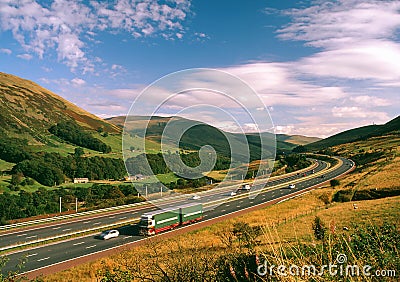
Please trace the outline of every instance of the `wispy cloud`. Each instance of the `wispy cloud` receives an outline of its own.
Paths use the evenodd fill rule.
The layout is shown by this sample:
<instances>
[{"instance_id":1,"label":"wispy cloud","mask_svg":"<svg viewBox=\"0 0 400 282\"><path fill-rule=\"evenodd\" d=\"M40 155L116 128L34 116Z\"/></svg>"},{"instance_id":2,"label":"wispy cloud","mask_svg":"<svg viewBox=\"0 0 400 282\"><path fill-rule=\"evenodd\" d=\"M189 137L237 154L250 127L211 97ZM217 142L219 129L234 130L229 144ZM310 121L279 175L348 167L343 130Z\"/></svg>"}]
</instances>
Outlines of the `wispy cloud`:
<instances>
[{"instance_id":1,"label":"wispy cloud","mask_svg":"<svg viewBox=\"0 0 400 282\"><path fill-rule=\"evenodd\" d=\"M30 60L34 57L30 54L26 54L28 53L24 54L17 55L17 57L25 60Z\"/></svg>"},{"instance_id":2,"label":"wispy cloud","mask_svg":"<svg viewBox=\"0 0 400 282\"><path fill-rule=\"evenodd\" d=\"M49 50L55 51L59 61L65 63L73 72L79 67L83 73L94 71L94 64L96 60L91 58L88 47L84 40L85 36L95 37L97 31L102 31L115 33L122 32L129 32L133 37L152 36L176 36L177 32L183 29L181 22L185 19L190 7L190 1L170 1L163 4L156 0L143 1L131 0L117 0L98 3L94 1L87 3L76 0L56 0L51 2L30 0L20 1L0 0L0 28L5 31L10 30L14 37L26 51L32 54L36 54L39 58L43 58Z\"/></svg>"},{"instance_id":3,"label":"wispy cloud","mask_svg":"<svg viewBox=\"0 0 400 282\"><path fill-rule=\"evenodd\" d=\"M12 54L12 50L5 48L1 48L0 51L0 53L3 53L8 55Z\"/></svg>"},{"instance_id":4,"label":"wispy cloud","mask_svg":"<svg viewBox=\"0 0 400 282\"><path fill-rule=\"evenodd\" d=\"M357 79L368 79L388 82L397 82L400 77L400 70L398 66L400 59L400 44L392 40L400 26L400 1L350 0L340 0L338 1L317 1L317 4L305 9L292 9L284 12L291 17L291 23L278 31L278 37L285 40L304 41L306 45L318 47L321 51L298 62L299 71L317 76Z\"/></svg>"}]
</instances>

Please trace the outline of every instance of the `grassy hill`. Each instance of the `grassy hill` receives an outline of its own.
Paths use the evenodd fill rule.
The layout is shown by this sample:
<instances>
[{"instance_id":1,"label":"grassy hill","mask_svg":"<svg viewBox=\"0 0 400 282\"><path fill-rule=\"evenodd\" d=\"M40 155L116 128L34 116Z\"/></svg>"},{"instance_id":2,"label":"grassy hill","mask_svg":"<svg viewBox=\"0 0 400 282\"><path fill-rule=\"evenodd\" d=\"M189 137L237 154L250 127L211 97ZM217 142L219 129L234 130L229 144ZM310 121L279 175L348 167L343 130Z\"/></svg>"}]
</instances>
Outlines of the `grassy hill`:
<instances>
[{"instance_id":1,"label":"grassy hill","mask_svg":"<svg viewBox=\"0 0 400 282\"><path fill-rule=\"evenodd\" d=\"M17 138L22 138L27 139L31 144L42 145L51 144L55 142L51 135L47 130L53 125L59 122L73 120L86 129L94 131L101 127L105 132L114 133L120 133L120 128L99 118L46 89L31 81L0 72L0 127L3 134Z\"/></svg>"},{"instance_id":2,"label":"grassy hill","mask_svg":"<svg viewBox=\"0 0 400 282\"><path fill-rule=\"evenodd\" d=\"M386 134L395 133L400 131L400 115L394 119L382 125L370 125L352 129L337 134L319 141L308 144L304 146L308 150L316 150L323 149L329 147L352 142L359 140L364 140L368 138L385 135Z\"/></svg>"},{"instance_id":3,"label":"grassy hill","mask_svg":"<svg viewBox=\"0 0 400 282\"><path fill-rule=\"evenodd\" d=\"M262 263L265 258L270 265L313 265L320 266L334 260L339 253L348 255L349 264L370 265L375 269L399 269L399 220L400 196L351 199L347 202L335 201L335 194L345 191L352 191L354 195L379 195L378 191L399 190L400 176L398 172L400 168L400 137L393 135L386 135L339 145L332 148L335 154L362 160L366 154L377 152L382 153L364 164L358 164L356 170L340 179L340 185L333 188L328 183L302 196L291 199L278 204L240 215L191 232L160 240L155 240L139 247L131 248L93 262L83 264L62 272L45 277L44 281L58 281L62 278L68 280L79 278L80 280L99 279L112 272L111 277L128 273L138 274L156 281L161 281L158 277L179 277L183 282L187 274L187 269L192 269L192 275L207 275L220 278L222 274L227 275L230 281L253 281L243 278L244 270L250 274L255 269L252 255L257 254ZM322 240L316 238L313 228L317 216L324 227L326 239ZM337 281L337 276L326 276L317 281ZM357 277L354 281L379 281L366 277ZM280 281L282 277L273 276L270 281ZM242 244L251 238L251 244ZM387 281L397 281L388 277ZM231 273L237 275L235 280ZM161 260L163 264L157 264Z\"/></svg>"},{"instance_id":4,"label":"grassy hill","mask_svg":"<svg viewBox=\"0 0 400 282\"><path fill-rule=\"evenodd\" d=\"M171 121L172 126L178 128L191 128L184 133L180 141L180 146L190 150L198 150L203 146L207 144L213 146L218 153L228 156L230 155L230 148L227 141L227 137L234 141L235 145L240 146L248 142L251 151L256 159L259 155L261 143L260 136L250 133L245 135L247 140L242 139L239 134L225 132L210 125L187 119L178 117L174 117L172 121L170 117L162 117L154 116L150 118L143 116L129 116L127 122L125 122L125 117L120 116L106 119L109 122L121 128L125 126L126 131L132 136L146 137L146 142L151 141L151 143L146 143L146 147L154 149L154 144L160 144L161 140L161 136L167 123ZM279 150L290 150L297 146L307 144L321 139L314 137L309 137L298 135L293 136L281 134L276 134L276 145ZM261 137L267 146L266 149L271 150L271 145L273 141L273 135L270 133L262 133ZM143 132L147 125L146 133Z\"/></svg>"}]
</instances>

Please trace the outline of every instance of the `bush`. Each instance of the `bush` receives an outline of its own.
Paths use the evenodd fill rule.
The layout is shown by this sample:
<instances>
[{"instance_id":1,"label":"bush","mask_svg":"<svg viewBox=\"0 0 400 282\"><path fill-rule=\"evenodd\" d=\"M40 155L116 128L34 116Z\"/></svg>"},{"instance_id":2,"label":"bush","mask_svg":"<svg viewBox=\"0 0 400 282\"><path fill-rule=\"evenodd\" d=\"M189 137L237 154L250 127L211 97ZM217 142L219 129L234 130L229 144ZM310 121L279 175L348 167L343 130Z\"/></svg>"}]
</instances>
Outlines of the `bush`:
<instances>
[{"instance_id":1,"label":"bush","mask_svg":"<svg viewBox=\"0 0 400 282\"><path fill-rule=\"evenodd\" d=\"M350 189L346 190L342 190L338 191L334 194L333 201L338 202L350 202L352 200L353 196L353 191Z\"/></svg>"},{"instance_id":2,"label":"bush","mask_svg":"<svg viewBox=\"0 0 400 282\"><path fill-rule=\"evenodd\" d=\"M314 237L318 240L324 240L327 229L324 222L322 221L320 217L316 216L313 223L312 228L314 232Z\"/></svg>"},{"instance_id":3,"label":"bush","mask_svg":"<svg viewBox=\"0 0 400 282\"><path fill-rule=\"evenodd\" d=\"M332 179L331 181L330 179L330 183L331 187L335 188L335 187L340 185L340 181L336 179Z\"/></svg>"}]
</instances>

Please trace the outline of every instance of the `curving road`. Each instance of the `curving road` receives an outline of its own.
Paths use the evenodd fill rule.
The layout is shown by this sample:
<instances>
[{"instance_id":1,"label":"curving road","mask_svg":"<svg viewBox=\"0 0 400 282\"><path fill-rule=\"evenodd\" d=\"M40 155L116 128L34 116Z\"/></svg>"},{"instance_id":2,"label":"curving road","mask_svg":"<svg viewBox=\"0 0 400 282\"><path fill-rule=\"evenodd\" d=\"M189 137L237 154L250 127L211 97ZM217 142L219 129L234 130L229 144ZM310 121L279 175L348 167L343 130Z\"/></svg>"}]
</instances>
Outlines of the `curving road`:
<instances>
[{"instance_id":1,"label":"curving road","mask_svg":"<svg viewBox=\"0 0 400 282\"><path fill-rule=\"evenodd\" d=\"M147 205L109 213L101 214L97 214L94 216L86 216L81 218L77 218L67 221L50 223L44 226L33 226L19 230L11 230L0 234L0 250L4 250L9 247L42 239L52 237L63 235L89 229L119 223L117 222L128 221L140 217L141 214L146 212L158 209L157 207L151 205ZM203 193L201 201L207 203L216 200L225 199L227 194L238 186L236 184L233 189L228 187L220 190L211 190ZM292 174L270 181L266 184L266 188L297 179L299 177L294 173ZM166 198L163 207L173 206L179 203L188 203L191 201L187 199L170 199ZM322 162L318 162L318 166L315 168L315 172L319 172L327 167L326 163ZM308 174L312 171L310 169L305 172ZM186 197L189 198L190 194Z\"/></svg>"},{"instance_id":2,"label":"curving road","mask_svg":"<svg viewBox=\"0 0 400 282\"><path fill-rule=\"evenodd\" d=\"M130 243L145 240L142 236L137 235L137 225L128 225L118 229L121 235L117 238L107 241L103 241L98 239L93 236L87 236L42 246L31 249L18 252L8 255L9 261L1 272L5 273L17 270L16 266L21 258L26 258L26 262L22 270L27 273L31 272L38 276L42 271L44 274L47 267L52 266L86 256L121 246ZM211 207L205 208L204 215L204 219L202 222L220 217L245 209L266 203L270 201L282 199L292 194L298 194L302 191L330 180L350 171L354 165L351 161L341 158L342 163L339 167L325 171L327 165L323 162L319 161L319 165L315 170L315 174L309 172L307 177L303 177L295 174L291 176L269 182L266 186L270 188L262 191L254 198L239 194L235 197L230 197L225 190L211 195L202 196L201 201L207 203L224 199L230 198L221 204ZM93 224L99 220L103 221L110 220L108 217L102 217L87 223L83 221L67 224L63 224L60 229L67 226L71 228L81 228L86 224ZM156 207L152 207L138 211L123 213L116 216L136 218L141 214ZM52 227L23 232L37 232L38 236L44 236L43 233L51 230L57 234ZM287 189L287 183L296 183L296 189ZM16 233L2 238L10 239L21 234ZM193 200L186 200L184 202L193 202ZM174 205L174 203L168 203L168 205ZM111 217L111 221L117 220ZM323 173L324 177L320 177Z\"/></svg>"}]
</instances>

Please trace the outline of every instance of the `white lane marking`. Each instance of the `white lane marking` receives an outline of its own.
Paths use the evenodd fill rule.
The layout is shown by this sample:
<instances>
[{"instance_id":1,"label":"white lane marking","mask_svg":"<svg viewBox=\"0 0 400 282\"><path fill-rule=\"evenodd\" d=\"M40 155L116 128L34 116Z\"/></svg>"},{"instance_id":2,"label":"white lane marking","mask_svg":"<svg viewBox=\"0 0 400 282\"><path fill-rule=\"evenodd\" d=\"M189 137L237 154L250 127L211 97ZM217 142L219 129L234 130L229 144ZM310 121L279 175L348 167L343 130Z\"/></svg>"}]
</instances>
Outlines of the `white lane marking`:
<instances>
[{"instance_id":1,"label":"white lane marking","mask_svg":"<svg viewBox=\"0 0 400 282\"><path fill-rule=\"evenodd\" d=\"M110 216L112 217L108 217L111 219L115 218L115 216Z\"/></svg>"},{"instance_id":2,"label":"white lane marking","mask_svg":"<svg viewBox=\"0 0 400 282\"><path fill-rule=\"evenodd\" d=\"M28 257L35 256L39 254L35 253L34 254L30 254L25 257Z\"/></svg>"},{"instance_id":3,"label":"white lane marking","mask_svg":"<svg viewBox=\"0 0 400 282\"><path fill-rule=\"evenodd\" d=\"M51 229L56 230L62 227L55 227Z\"/></svg>"},{"instance_id":4,"label":"white lane marking","mask_svg":"<svg viewBox=\"0 0 400 282\"><path fill-rule=\"evenodd\" d=\"M83 222L83 224L86 224L92 222L90 221L87 221Z\"/></svg>"},{"instance_id":5,"label":"white lane marking","mask_svg":"<svg viewBox=\"0 0 400 282\"><path fill-rule=\"evenodd\" d=\"M37 262L43 261L49 259L51 257L45 257L47 258L38 259Z\"/></svg>"},{"instance_id":6,"label":"white lane marking","mask_svg":"<svg viewBox=\"0 0 400 282\"><path fill-rule=\"evenodd\" d=\"M126 236L122 239L126 239L131 238L134 236Z\"/></svg>"},{"instance_id":7,"label":"white lane marking","mask_svg":"<svg viewBox=\"0 0 400 282\"><path fill-rule=\"evenodd\" d=\"M70 228L66 228L68 229L64 229L61 231L70 231L72 229Z\"/></svg>"},{"instance_id":8,"label":"white lane marking","mask_svg":"<svg viewBox=\"0 0 400 282\"><path fill-rule=\"evenodd\" d=\"M19 237L24 236L29 234L25 233L23 234L17 235L17 237Z\"/></svg>"},{"instance_id":9,"label":"white lane marking","mask_svg":"<svg viewBox=\"0 0 400 282\"><path fill-rule=\"evenodd\" d=\"M84 242L81 242L73 244L75 246L80 245L86 243Z\"/></svg>"},{"instance_id":10,"label":"white lane marking","mask_svg":"<svg viewBox=\"0 0 400 282\"><path fill-rule=\"evenodd\" d=\"M225 212L227 210L221 210L221 212Z\"/></svg>"},{"instance_id":11,"label":"white lane marking","mask_svg":"<svg viewBox=\"0 0 400 282\"><path fill-rule=\"evenodd\" d=\"M226 204L226 206L230 206L230 204Z\"/></svg>"},{"instance_id":12,"label":"white lane marking","mask_svg":"<svg viewBox=\"0 0 400 282\"><path fill-rule=\"evenodd\" d=\"M90 246L86 247L86 249L92 248L97 246L95 245Z\"/></svg>"},{"instance_id":13,"label":"white lane marking","mask_svg":"<svg viewBox=\"0 0 400 282\"><path fill-rule=\"evenodd\" d=\"M29 239L32 238L37 237L37 235L33 235L33 236L26 237L25 239Z\"/></svg>"},{"instance_id":14,"label":"white lane marking","mask_svg":"<svg viewBox=\"0 0 400 282\"><path fill-rule=\"evenodd\" d=\"M124 217L120 217L119 219L123 219L127 218L125 215Z\"/></svg>"},{"instance_id":15,"label":"white lane marking","mask_svg":"<svg viewBox=\"0 0 400 282\"><path fill-rule=\"evenodd\" d=\"M239 208L240 206L241 205L236 206Z\"/></svg>"},{"instance_id":16,"label":"white lane marking","mask_svg":"<svg viewBox=\"0 0 400 282\"><path fill-rule=\"evenodd\" d=\"M97 223L93 223L93 225L98 225L102 223L100 222L95 222Z\"/></svg>"}]
</instances>

